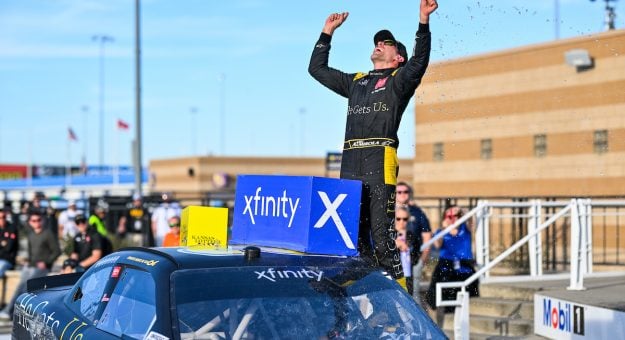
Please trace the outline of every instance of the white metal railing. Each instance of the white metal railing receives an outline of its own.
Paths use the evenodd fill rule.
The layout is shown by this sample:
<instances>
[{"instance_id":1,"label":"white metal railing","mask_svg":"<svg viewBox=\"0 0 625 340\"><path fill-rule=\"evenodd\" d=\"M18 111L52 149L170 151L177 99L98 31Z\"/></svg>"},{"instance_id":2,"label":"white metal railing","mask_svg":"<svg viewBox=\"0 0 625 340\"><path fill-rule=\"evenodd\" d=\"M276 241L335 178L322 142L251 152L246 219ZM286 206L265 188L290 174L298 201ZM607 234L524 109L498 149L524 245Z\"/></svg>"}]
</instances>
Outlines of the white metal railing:
<instances>
[{"instance_id":1,"label":"white metal railing","mask_svg":"<svg viewBox=\"0 0 625 340\"><path fill-rule=\"evenodd\" d=\"M475 232L476 252L476 261L480 269L465 281L455 282L438 283L436 287L436 307L455 306L454 327L454 333L455 339L469 339L469 294L465 288L482 277L487 278L491 269L521 247L527 243L529 247L530 273L532 277L542 276L542 244L540 233L559 219L565 216L571 216L571 242L570 252L571 260L570 285L567 289L576 290L584 289L583 284L584 275L592 272L592 201L588 199L573 199L567 202L542 202L538 199L527 202L510 202L510 203L479 201L476 207L422 246L421 250L429 248L438 240L471 218L476 217L477 225ZM529 213L525 216L529 219L528 228L528 234L491 261L489 257L489 220L492 213L492 208L529 208ZM460 288L456 300L442 301L442 292L443 288ZM551 215L545 222L541 223L543 207L561 208L558 212ZM605 206L609 202L594 202ZM625 202L620 202L624 205L615 204L614 206L624 206Z\"/></svg>"}]
</instances>

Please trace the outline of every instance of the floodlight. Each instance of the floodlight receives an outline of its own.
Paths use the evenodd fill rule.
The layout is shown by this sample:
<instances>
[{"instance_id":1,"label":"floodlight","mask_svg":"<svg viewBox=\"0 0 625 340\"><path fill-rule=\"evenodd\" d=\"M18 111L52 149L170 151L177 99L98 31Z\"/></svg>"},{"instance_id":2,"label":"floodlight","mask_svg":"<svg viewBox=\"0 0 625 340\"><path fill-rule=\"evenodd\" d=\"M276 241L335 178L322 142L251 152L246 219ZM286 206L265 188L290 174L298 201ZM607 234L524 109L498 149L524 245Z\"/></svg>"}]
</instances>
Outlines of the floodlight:
<instances>
[{"instance_id":1,"label":"floodlight","mask_svg":"<svg viewBox=\"0 0 625 340\"><path fill-rule=\"evenodd\" d=\"M567 64L576 68L579 70L582 69L588 69L593 67L593 61L588 51L584 49L575 49L564 52L564 55L566 64Z\"/></svg>"}]
</instances>

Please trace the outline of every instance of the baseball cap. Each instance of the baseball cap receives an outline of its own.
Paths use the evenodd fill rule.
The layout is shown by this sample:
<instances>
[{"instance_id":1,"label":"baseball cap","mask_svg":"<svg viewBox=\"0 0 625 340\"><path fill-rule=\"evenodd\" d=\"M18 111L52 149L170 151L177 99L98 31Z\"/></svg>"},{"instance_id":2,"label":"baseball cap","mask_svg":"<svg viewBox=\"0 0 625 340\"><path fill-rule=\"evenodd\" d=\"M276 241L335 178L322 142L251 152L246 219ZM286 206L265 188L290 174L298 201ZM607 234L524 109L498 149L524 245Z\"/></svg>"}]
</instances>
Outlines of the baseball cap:
<instances>
[{"instance_id":1,"label":"baseball cap","mask_svg":"<svg viewBox=\"0 0 625 340\"><path fill-rule=\"evenodd\" d=\"M404 66L408 59L407 52L406 48L404 44L396 40L392 33L388 30L384 29L377 32L374 36L374 45L381 41L388 40L395 42L398 52L405 60L398 65L400 66Z\"/></svg>"}]
</instances>

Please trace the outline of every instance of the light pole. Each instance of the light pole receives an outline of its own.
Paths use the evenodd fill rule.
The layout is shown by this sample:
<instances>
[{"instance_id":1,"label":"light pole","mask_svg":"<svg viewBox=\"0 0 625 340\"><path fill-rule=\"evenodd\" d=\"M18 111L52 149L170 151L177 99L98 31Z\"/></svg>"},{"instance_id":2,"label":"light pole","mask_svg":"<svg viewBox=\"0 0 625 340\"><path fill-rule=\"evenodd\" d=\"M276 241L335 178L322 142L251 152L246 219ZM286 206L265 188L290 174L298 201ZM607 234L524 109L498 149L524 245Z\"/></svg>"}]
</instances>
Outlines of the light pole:
<instances>
[{"instance_id":1,"label":"light pole","mask_svg":"<svg viewBox=\"0 0 625 340\"><path fill-rule=\"evenodd\" d=\"M113 37L105 35L93 35L91 40L99 43L99 104L99 165L102 166L104 165L104 127L104 108L105 76L105 44L108 42L112 42L114 41Z\"/></svg>"},{"instance_id":2,"label":"light pole","mask_svg":"<svg viewBox=\"0 0 625 340\"><path fill-rule=\"evenodd\" d=\"M86 170L88 162L87 163L88 143L88 116L89 106L85 105L83 105L81 109L83 114L83 127L84 131L83 136L83 144L82 165L81 163L82 167L83 174L86 174Z\"/></svg>"},{"instance_id":3,"label":"light pole","mask_svg":"<svg viewBox=\"0 0 625 340\"><path fill-rule=\"evenodd\" d=\"M135 139L133 145L134 155L133 159L135 183L135 194L142 196L142 125L141 114L142 110L141 91L141 38L140 30L141 26L140 15L140 0L135 0L135 105Z\"/></svg>"},{"instance_id":4,"label":"light pole","mask_svg":"<svg viewBox=\"0 0 625 340\"><path fill-rule=\"evenodd\" d=\"M197 155L197 136L196 132L197 120L197 115L198 109L195 107L191 107L190 110L190 120L191 124L190 128L191 128L190 134L191 138L191 155L193 156Z\"/></svg>"},{"instance_id":5,"label":"light pole","mask_svg":"<svg viewBox=\"0 0 625 340\"><path fill-rule=\"evenodd\" d=\"M615 20L616 18L615 7L610 6L610 2L615 2L618 0L604 0L605 4L605 26L604 26L606 30L614 30L615 28ZM589 1L593 2L596 0L591 0Z\"/></svg>"}]
</instances>

